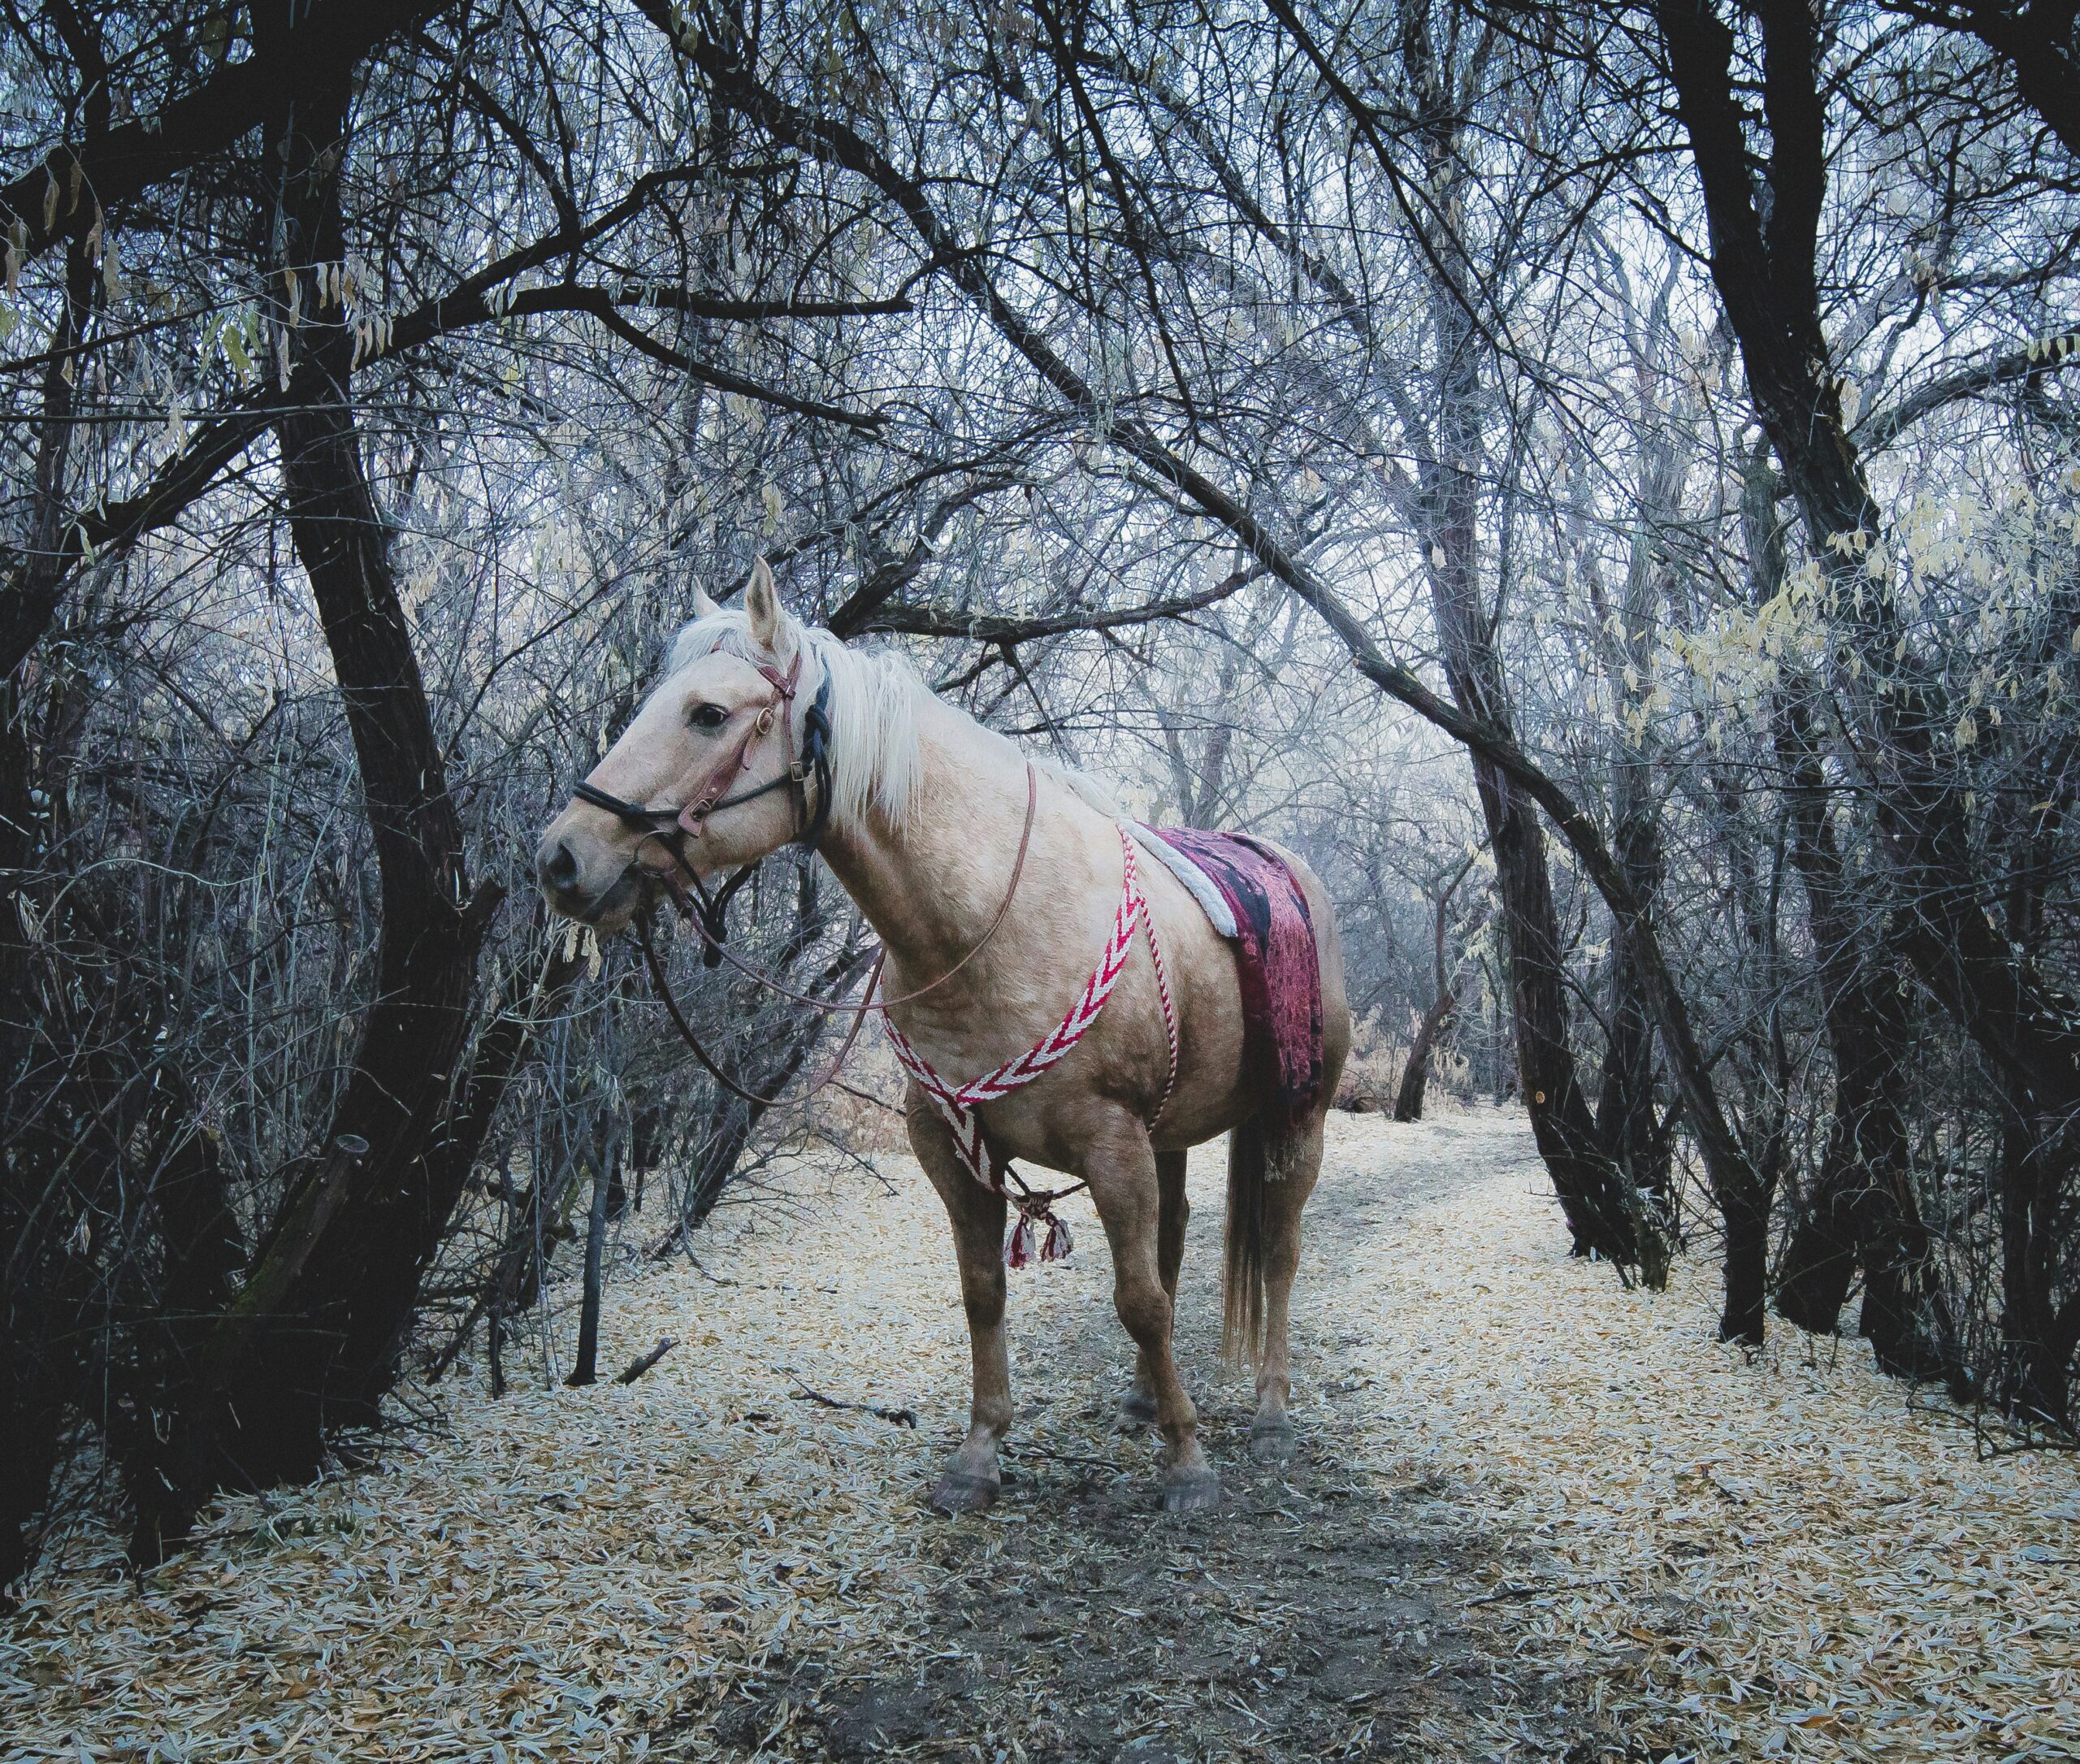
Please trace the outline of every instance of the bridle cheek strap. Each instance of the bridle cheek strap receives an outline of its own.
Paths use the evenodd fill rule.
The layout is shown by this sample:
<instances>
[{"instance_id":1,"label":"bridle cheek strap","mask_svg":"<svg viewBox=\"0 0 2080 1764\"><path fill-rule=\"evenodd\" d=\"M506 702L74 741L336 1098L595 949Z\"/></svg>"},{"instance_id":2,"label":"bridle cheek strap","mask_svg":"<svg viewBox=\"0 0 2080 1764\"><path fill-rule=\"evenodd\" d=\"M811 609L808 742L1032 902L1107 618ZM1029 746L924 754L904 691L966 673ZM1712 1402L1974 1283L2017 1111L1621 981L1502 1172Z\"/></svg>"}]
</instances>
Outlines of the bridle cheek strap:
<instances>
[{"instance_id":1,"label":"bridle cheek strap","mask_svg":"<svg viewBox=\"0 0 2080 1764\"><path fill-rule=\"evenodd\" d=\"M771 693L745 728L731 752L710 769L700 784L684 795L676 819L678 828L697 836L703 831L705 820L714 813L793 786L796 782L793 752L791 706L801 670L802 656L799 648L786 674L755 660L752 664L771 685ZM731 783L751 765L752 744L772 731L777 720L782 727L787 761L779 776L767 784L733 796L725 795Z\"/></svg>"},{"instance_id":2,"label":"bridle cheek strap","mask_svg":"<svg viewBox=\"0 0 2080 1764\"><path fill-rule=\"evenodd\" d=\"M676 837L679 833L701 834L706 820L715 813L780 791L800 791L798 840L815 850L829 824L833 801L829 703L831 682L827 672L804 717L804 750L795 756L792 710L803 659L799 648L786 673L753 658L743 657L766 679L773 690L727 755L682 795L680 807L653 808L627 802L585 780L574 787L574 798L613 814L626 826L661 840L679 869L692 873ZM785 760L778 775L763 784L726 796L730 783L750 766L753 743L772 730L777 721L782 729Z\"/></svg>"}]
</instances>

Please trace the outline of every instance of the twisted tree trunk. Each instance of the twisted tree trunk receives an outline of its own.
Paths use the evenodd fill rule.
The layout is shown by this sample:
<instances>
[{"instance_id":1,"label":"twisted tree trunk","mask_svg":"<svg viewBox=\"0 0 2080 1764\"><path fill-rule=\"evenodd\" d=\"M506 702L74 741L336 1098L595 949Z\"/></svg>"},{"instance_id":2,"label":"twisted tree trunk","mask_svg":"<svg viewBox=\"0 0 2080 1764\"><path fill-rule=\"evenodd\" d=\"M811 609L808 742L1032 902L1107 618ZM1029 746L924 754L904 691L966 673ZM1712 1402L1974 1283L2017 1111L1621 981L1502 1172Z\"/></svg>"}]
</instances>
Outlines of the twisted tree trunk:
<instances>
[{"instance_id":1,"label":"twisted tree trunk","mask_svg":"<svg viewBox=\"0 0 2080 1764\"><path fill-rule=\"evenodd\" d=\"M1445 980L1419 1022L1402 1074L1392 1112L1392 1119L1399 1123L1415 1123L1422 1119L1431 1062L1437 1043L1457 1003L1457 988Z\"/></svg>"},{"instance_id":2,"label":"twisted tree trunk","mask_svg":"<svg viewBox=\"0 0 2080 1764\"><path fill-rule=\"evenodd\" d=\"M1848 428L1819 308L1816 252L1828 173L1818 24L1799 0L1763 0L1752 10L1760 26L1766 156L1751 151L1746 100L1736 86L1734 33L1711 0L1660 0L1655 12L1704 197L1715 286L1740 350L1753 406L1800 512L1809 553L1822 574L1832 652L1855 658L1836 683L1857 728L1857 747L1892 859L1887 885L1896 944L1930 992L1988 1056L2008 1096L2010 1154L2004 1161L2011 1228L2035 1244L2049 1225L2030 1202L2080 1112L2080 1018L1994 922L1948 736L1956 711L1941 679L1917 659L1899 613L1891 570L1881 567L1887 527ZM2019 1399L2064 1421L2069 1363L2046 1339L2017 1387ZM1856 1120L1856 1146L1883 1149L1891 1131L1879 1103L1877 1118ZM1851 1108L1864 1109L1865 1095L1852 1089Z\"/></svg>"},{"instance_id":3,"label":"twisted tree trunk","mask_svg":"<svg viewBox=\"0 0 2080 1764\"><path fill-rule=\"evenodd\" d=\"M389 557L389 535L370 492L349 388L353 341L344 314L319 301L314 268L344 256L340 193L352 70L336 67L284 99L271 139L283 184L270 233L280 248L265 278L277 322L296 322L299 380L314 393L277 422L284 496L295 548L311 584L358 764L379 878L382 921L375 990L353 1069L323 1138L254 1255L241 1291L215 1324L175 1423L171 1496L158 1533L139 1541L147 1559L183 1535L188 1518L221 1481L259 1483L314 1475L339 1428L372 1424L392 1385L424 1271L435 1255L519 1044L511 1034L487 1036L474 1072L466 1070L479 946L499 891L467 888L460 823Z\"/></svg>"},{"instance_id":4,"label":"twisted tree trunk","mask_svg":"<svg viewBox=\"0 0 2080 1764\"><path fill-rule=\"evenodd\" d=\"M1432 928L1434 995L1419 1024L1402 1072L1391 1118L1406 1124L1421 1119L1431 1062L1436 1046L1457 1006L1459 986L1446 957L1446 935L1452 899L1471 869L1479 854L1477 848L1442 880L1434 900Z\"/></svg>"}]
</instances>

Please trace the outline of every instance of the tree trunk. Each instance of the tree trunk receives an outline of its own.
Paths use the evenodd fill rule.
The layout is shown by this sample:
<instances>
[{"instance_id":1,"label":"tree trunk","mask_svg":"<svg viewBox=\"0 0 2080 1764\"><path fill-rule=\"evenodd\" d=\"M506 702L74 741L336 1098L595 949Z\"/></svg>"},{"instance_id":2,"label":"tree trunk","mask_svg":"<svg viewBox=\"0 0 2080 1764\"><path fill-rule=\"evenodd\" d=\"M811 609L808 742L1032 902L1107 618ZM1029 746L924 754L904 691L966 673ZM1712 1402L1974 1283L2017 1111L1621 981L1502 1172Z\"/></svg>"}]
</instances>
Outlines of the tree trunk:
<instances>
[{"instance_id":1,"label":"tree trunk","mask_svg":"<svg viewBox=\"0 0 2080 1764\"><path fill-rule=\"evenodd\" d=\"M353 1073L331 1127L330 1142L369 1144L344 1205L280 1307L296 1320L253 1390L270 1412L263 1445L249 1422L241 1455L256 1451L262 1474L299 1476L316 1467L326 1425L373 1424L422 1276L446 1224L456 1147L442 1145L464 1086L458 1068L468 1034L478 946L495 897L483 893L465 906L460 831L359 457L353 419L344 403L301 413L280 427L294 539L314 589L354 735L378 853L383 917L376 986Z\"/></svg>"},{"instance_id":2,"label":"tree trunk","mask_svg":"<svg viewBox=\"0 0 2080 1764\"><path fill-rule=\"evenodd\" d=\"M1598 1139L1636 1189L1668 1203L1668 1155L1660 1132L1653 1088L1653 1022L1638 936L1623 921L1613 921L1608 1038L1595 1120ZM1651 812L1629 800L1621 787L1621 811L1614 839L1614 853L1640 899L1651 901L1660 886L1659 834ZM1621 765L1621 778L1644 771L1644 763Z\"/></svg>"},{"instance_id":3,"label":"tree trunk","mask_svg":"<svg viewBox=\"0 0 2080 1764\"><path fill-rule=\"evenodd\" d=\"M1479 852L1472 852L1448 875L1440 878L1432 904L1433 1000L1422 1018L1402 1074L1391 1117L1398 1122L1411 1123L1421 1119L1431 1063L1437 1043L1457 1005L1458 989L1446 956L1447 932L1452 899L1471 869Z\"/></svg>"},{"instance_id":4,"label":"tree trunk","mask_svg":"<svg viewBox=\"0 0 2080 1764\"><path fill-rule=\"evenodd\" d=\"M147 1372L139 1378L132 1411L110 1438L111 1455L119 1461L133 1514L129 1554L134 1562L160 1560L170 1540L184 1532L192 1515L193 1495L180 1453L188 1448L188 1437L178 1423L162 1441L152 1408L161 1400L176 1402L195 1389L217 1323L234 1297L247 1246L232 1203L228 1177L215 1142L195 1125L192 1102L184 1094L161 1125L158 1168L150 1190L165 1263L157 1316L141 1329Z\"/></svg>"},{"instance_id":5,"label":"tree trunk","mask_svg":"<svg viewBox=\"0 0 2080 1764\"><path fill-rule=\"evenodd\" d=\"M1682 490L1692 449L1681 437L1681 411L1671 414L1642 397L1634 493L1636 527L1629 547L1624 579L1614 605L1605 588L1592 546L1584 545L1584 573L1595 613L1614 711L1611 740L1612 855L1634 897L1651 913L1661 897L1664 867L1652 729L1657 626L1662 607L1673 603L1677 582L1666 537L1682 522ZM1598 1140L1636 1191L1652 1197L1664 1217L1672 1216L1669 1137L1661 1132L1654 1086L1654 1034L1643 926L1613 914L1610 930L1607 1038L1596 1113ZM1666 336L1666 289L1646 339L1632 345L1643 358Z\"/></svg>"},{"instance_id":6,"label":"tree trunk","mask_svg":"<svg viewBox=\"0 0 2080 1764\"><path fill-rule=\"evenodd\" d=\"M1768 1286L1769 1198L1759 1185L1737 1195L1722 1198L1719 1203L1724 1231L1724 1298L1718 1338L1758 1346L1763 1342Z\"/></svg>"},{"instance_id":7,"label":"tree trunk","mask_svg":"<svg viewBox=\"0 0 2080 1764\"><path fill-rule=\"evenodd\" d=\"M1496 867L1495 890L1506 933L1519 1080L1539 1150L1554 1182L1578 1254L1598 1254L1623 1266L1637 1266L1658 1259L1640 1242L1637 1211L1601 1142L1577 1073L1569 1032L1565 948L1554 904L1536 806L1499 769L1478 755L1471 756L1476 785ZM1479 603L1473 565L1476 484L1469 466L1478 433L1447 434L1441 447L1454 464L1436 462L1425 507L1432 517L1417 533L1429 559L1432 604L1450 688L1460 709L1501 730L1511 726L1501 661ZM1467 375L1460 375L1456 397L1447 397L1441 420L1475 395ZM1460 418L1464 429L1478 431L1469 410Z\"/></svg>"},{"instance_id":8,"label":"tree trunk","mask_svg":"<svg viewBox=\"0 0 2080 1764\"><path fill-rule=\"evenodd\" d=\"M610 1128L594 1172L584 1265L580 1321L573 1368L565 1382L570 1387L583 1387L596 1382L598 1335L603 1290L604 1247L609 1228L612 1195L617 1182L619 1154L619 1130Z\"/></svg>"},{"instance_id":9,"label":"tree trunk","mask_svg":"<svg viewBox=\"0 0 2080 1764\"><path fill-rule=\"evenodd\" d=\"M1391 1116L1396 1122L1413 1123L1421 1120L1432 1053L1456 1003L1456 990L1448 986L1440 991L1421 1020L1402 1075Z\"/></svg>"},{"instance_id":10,"label":"tree trunk","mask_svg":"<svg viewBox=\"0 0 2080 1764\"><path fill-rule=\"evenodd\" d=\"M477 951L496 891L468 895L458 820L389 558L388 535L368 488L348 384L353 340L342 316L318 300L311 266L339 261L344 249L340 197L349 79L340 68L329 87L299 93L276 144L284 193L272 233L281 249L266 280L281 320L292 271L310 291L297 332L314 398L279 420L282 483L294 545L311 584L355 749L378 866L382 917L375 994L345 1090L308 1171L254 1259L252 1272L212 1351L212 1385L191 1398L183 1498L197 1503L222 1476L263 1482L314 1474L335 1428L374 1424L391 1385L423 1270L435 1253L510 1061L509 1048L473 1079L460 1069L470 1030Z\"/></svg>"},{"instance_id":11,"label":"tree trunk","mask_svg":"<svg viewBox=\"0 0 2080 1764\"><path fill-rule=\"evenodd\" d=\"M1600 1140L1576 1069L1569 1032L1565 946L1554 905L1536 804L1497 768L1477 754L1471 756L1476 785L1496 867L1495 887L1508 946L1519 1077L1539 1150L1553 1181L1578 1254L1597 1254L1623 1266L1658 1266L1662 1259L1641 1241L1642 1214ZM1502 732L1514 727L1501 658L1478 589L1478 463L1483 454L1481 352L1485 347L1455 289L1437 272L1430 287L1430 319L1441 353L1431 433L1418 448L1418 490L1410 503L1419 547L1426 560L1434 619L1449 687L1460 709ZM1439 142L1433 155L1440 165L1453 163L1448 142Z\"/></svg>"},{"instance_id":12,"label":"tree trunk","mask_svg":"<svg viewBox=\"0 0 2080 1764\"><path fill-rule=\"evenodd\" d=\"M2002 1255L2002 1335L2005 1366L2002 1394L2007 1411L2018 1421L2063 1429L2069 1424L2067 1351L2061 1353L2052 1295L2052 1220L2048 1216L2057 1192L2041 1153L2044 1134L2031 1099L2021 1086L2010 1083L2004 1097L2005 1120L2001 1141L2000 1200Z\"/></svg>"},{"instance_id":13,"label":"tree trunk","mask_svg":"<svg viewBox=\"0 0 2080 1764\"><path fill-rule=\"evenodd\" d=\"M89 258L76 238L69 247L66 301L54 333L41 388L42 413L25 541L6 577L6 622L26 631L0 671L0 868L24 904L0 908L0 1129L7 1151L0 1172L0 1430L9 1443L0 1463L0 1595L29 1564L28 1532L58 1462L69 1389L58 1342L68 1334L61 1288L70 1279L57 1229L44 1203L49 1162L24 1150L21 1135L50 1102L47 1087L24 1081L37 1042L37 954L22 919L38 856L38 817L32 794L38 777L28 726L30 709L15 668L48 622L57 602L73 425L74 376L67 353L86 333L94 277ZM94 104L106 114L106 81Z\"/></svg>"},{"instance_id":14,"label":"tree trunk","mask_svg":"<svg viewBox=\"0 0 2080 1764\"><path fill-rule=\"evenodd\" d=\"M1818 765L1795 740L1779 743L1792 795L1792 855L1805 885L1826 1034L1835 1074L1834 1110L1820 1175L1791 1237L1779 1276L1776 1308L1792 1322L1822 1333L1834 1330L1859 1261L1867 1283L1861 1328L1887 1370L1913 1370L1917 1359L1918 1314L1935 1274L1911 1186L1905 1124L1898 1101L1906 1079L1901 1062L1911 1042L1910 1022L1897 975L1871 956L1874 927L1859 921L1844 899L1842 867L1818 783Z\"/></svg>"},{"instance_id":15,"label":"tree trunk","mask_svg":"<svg viewBox=\"0 0 2080 1764\"><path fill-rule=\"evenodd\" d=\"M1834 1332L1860 1262L1866 1281L1860 1329L1887 1371L1914 1372L1922 1359L1920 1311L1944 1304L1912 1185L1906 1125L1900 1099L1907 1091L1904 1062L1911 1039L1911 1017L1877 906L1859 913L1832 821L1819 741L1807 700L1813 687L1795 675L1781 675L1771 703L1772 736L1788 809L1791 855L1805 891L1826 1037L1835 1075L1834 1109L1820 1175L1795 1224L1777 1280L1776 1309L1792 1323L1818 1333ZM1773 601L1786 579L1787 562L1770 476L1757 460L1744 476L1742 520L1755 605Z\"/></svg>"},{"instance_id":16,"label":"tree trunk","mask_svg":"<svg viewBox=\"0 0 2080 1764\"><path fill-rule=\"evenodd\" d=\"M1838 1069L1835 1107L1819 1172L1809 1192L1797 1198L1792 1226L1775 1284L1775 1309L1794 1325L1815 1333L1834 1333L1853 1283L1859 1261L1857 1195L1864 1178L1842 1102Z\"/></svg>"}]
</instances>

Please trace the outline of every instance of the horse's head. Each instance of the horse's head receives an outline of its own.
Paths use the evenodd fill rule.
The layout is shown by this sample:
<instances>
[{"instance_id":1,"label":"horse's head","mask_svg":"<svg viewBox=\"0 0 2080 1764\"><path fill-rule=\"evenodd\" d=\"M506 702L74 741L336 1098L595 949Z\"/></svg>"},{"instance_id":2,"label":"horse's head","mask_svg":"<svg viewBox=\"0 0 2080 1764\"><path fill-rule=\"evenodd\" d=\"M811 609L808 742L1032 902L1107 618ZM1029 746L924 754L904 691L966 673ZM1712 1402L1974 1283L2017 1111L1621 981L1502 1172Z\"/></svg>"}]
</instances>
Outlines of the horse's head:
<instances>
[{"instance_id":1,"label":"horse's head","mask_svg":"<svg viewBox=\"0 0 2080 1764\"><path fill-rule=\"evenodd\" d=\"M612 932L656 902L662 877L678 870L674 846L700 878L756 860L800 834L829 779L807 775L822 730L815 701L820 673L800 626L778 605L770 572L762 558L755 566L742 614L723 613L702 594L696 618L675 641L665 676L568 806L547 828L536 852L536 873L548 903L557 912Z\"/></svg>"}]
</instances>

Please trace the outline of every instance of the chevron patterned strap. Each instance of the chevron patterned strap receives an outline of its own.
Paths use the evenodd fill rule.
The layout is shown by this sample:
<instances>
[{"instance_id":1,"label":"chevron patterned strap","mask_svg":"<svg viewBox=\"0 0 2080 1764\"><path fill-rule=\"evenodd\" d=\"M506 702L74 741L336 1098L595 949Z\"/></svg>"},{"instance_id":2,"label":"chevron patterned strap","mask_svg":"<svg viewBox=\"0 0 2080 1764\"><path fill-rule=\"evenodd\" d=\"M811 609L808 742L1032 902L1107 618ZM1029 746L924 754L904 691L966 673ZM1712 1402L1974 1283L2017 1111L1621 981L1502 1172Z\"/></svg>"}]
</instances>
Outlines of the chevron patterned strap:
<instances>
[{"instance_id":1,"label":"chevron patterned strap","mask_svg":"<svg viewBox=\"0 0 2080 1764\"><path fill-rule=\"evenodd\" d=\"M1068 1055L1087 1034L1109 999L1125 965L1138 927L1148 938L1168 1044L1168 1077L1155 1116L1159 1116L1175 1090L1180 1064L1179 1032L1166 966L1141 884L1132 841L1122 827L1119 830L1124 866L1121 895L1108 942L1077 999L1054 1030L1026 1051L958 1088L948 1083L921 1057L890 1018L884 1017L886 1033L899 1061L934 1103L951 1131L960 1161L975 1179L1008 1201L1019 1214L1008 1240L1005 1259L1014 1268L1031 1261L1038 1228L1046 1227L1038 1259L1042 1261L1063 1259L1072 1246L1068 1228L1052 1211L1052 1203L1076 1189L1045 1193L1029 1189L1008 1164L1003 1168L1020 1185L1014 1193L994 1171L977 1109L1034 1081Z\"/></svg>"}]
</instances>

